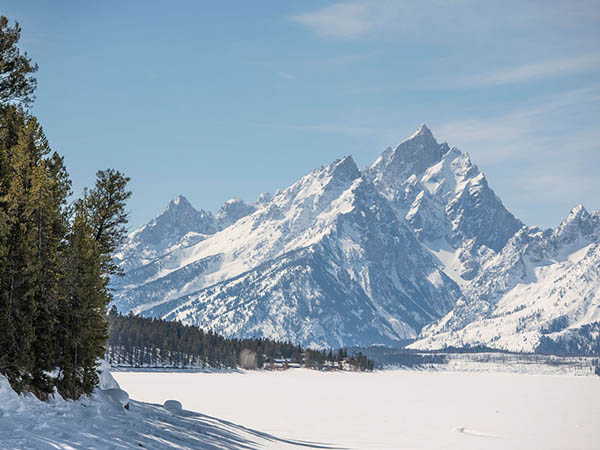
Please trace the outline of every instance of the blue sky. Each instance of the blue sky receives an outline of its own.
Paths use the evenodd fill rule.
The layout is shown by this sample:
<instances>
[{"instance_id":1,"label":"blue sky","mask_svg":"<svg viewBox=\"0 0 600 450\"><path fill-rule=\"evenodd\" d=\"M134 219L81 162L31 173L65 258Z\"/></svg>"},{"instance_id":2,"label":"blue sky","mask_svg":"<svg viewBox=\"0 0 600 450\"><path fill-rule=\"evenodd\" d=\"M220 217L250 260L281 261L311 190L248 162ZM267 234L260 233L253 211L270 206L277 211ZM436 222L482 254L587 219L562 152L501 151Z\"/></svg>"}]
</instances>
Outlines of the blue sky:
<instances>
[{"instance_id":1,"label":"blue sky","mask_svg":"<svg viewBox=\"0 0 600 450\"><path fill-rule=\"evenodd\" d=\"M2 13L23 26L21 45L39 65L37 99L33 111L40 119L53 149L64 155L77 192L93 182L97 168L115 167L132 177L131 226L136 227L157 215L171 198L183 193L194 206L215 211L231 196L253 201L260 193L286 187L309 171L351 153L360 167L370 164L389 145L398 144L424 121L438 139L469 153L509 209L529 225L556 226L576 204L583 203L589 209L600 210L600 3L596 1L434 1L296 2L267 1L212 2L197 1L145 2L9 1L3 3Z\"/></svg>"}]
</instances>

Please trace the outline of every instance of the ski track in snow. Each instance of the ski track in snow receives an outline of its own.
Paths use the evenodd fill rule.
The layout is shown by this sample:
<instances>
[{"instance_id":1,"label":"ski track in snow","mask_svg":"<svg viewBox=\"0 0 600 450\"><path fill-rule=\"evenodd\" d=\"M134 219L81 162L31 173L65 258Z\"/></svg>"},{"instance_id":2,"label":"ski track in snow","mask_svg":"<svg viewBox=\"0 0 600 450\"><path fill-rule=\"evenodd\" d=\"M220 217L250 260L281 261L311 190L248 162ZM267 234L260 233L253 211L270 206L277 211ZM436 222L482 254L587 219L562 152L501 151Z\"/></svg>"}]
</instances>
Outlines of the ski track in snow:
<instances>
[{"instance_id":1,"label":"ski track in snow","mask_svg":"<svg viewBox=\"0 0 600 450\"><path fill-rule=\"evenodd\" d=\"M465 435L477 437L492 438L500 438L500 436L495 435L472 430L469 429L465 427L458 427L456 431Z\"/></svg>"}]
</instances>

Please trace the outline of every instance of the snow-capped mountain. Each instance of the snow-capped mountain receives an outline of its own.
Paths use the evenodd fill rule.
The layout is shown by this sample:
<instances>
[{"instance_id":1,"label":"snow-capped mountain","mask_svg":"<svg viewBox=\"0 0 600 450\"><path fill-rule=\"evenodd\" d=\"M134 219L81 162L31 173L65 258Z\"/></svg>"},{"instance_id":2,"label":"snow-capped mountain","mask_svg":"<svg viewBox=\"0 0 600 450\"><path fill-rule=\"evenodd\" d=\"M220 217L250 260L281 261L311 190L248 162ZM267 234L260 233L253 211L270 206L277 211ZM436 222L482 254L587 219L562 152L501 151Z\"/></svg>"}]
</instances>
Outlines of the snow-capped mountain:
<instances>
[{"instance_id":1,"label":"snow-capped mountain","mask_svg":"<svg viewBox=\"0 0 600 450\"><path fill-rule=\"evenodd\" d=\"M258 205L256 210L223 230L189 246L179 245L171 246L168 252L150 262L127 272L125 279L117 285L116 304L121 309L169 318L208 327L228 336L259 335L313 345L349 345L369 343L388 343L413 338L423 326L450 310L460 293L455 283L440 270L434 257L420 245L410 228L395 215L388 202L360 172L350 156L309 174L291 186Z\"/></svg>"},{"instance_id":2,"label":"snow-capped mountain","mask_svg":"<svg viewBox=\"0 0 600 450\"><path fill-rule=\"evenodd\" d=\"M567 353L600 352L600 212L590 214L580 205L572 210L568 217L554 230L542 231L536 228L524 227L513 236L501 252L486 262L477 278L463 290L463 296L452 311L439 321L425 328L413 348L442 348L448 346L483 345L510 350L527 351L555 351Z\"/></svg>"},{"instance_id":3,"label":"snow-capped mountain","mask_svg":"<svg viewBox=\"0 0 600 450\"><path fill-rule=\"evenodd\" d=\"M395 344L421 336L415 347L429 348L478 343L512 349L532 349L555 343L557 338L588 342L572 328L584 326L586 335L593 334L598 316L597 275L598 213L588 214L583 208L575 209L566 221L554 231L526 227L504 207L468 155L445 143L439 144L424 124L410 138L380 155L372 165L361 172L349 156L312 172L282 191L261 195L253 205L232 198L215 214L195 210L183 196L169 203L166 211L131 235L115 259L127 273L123 279L114 279L115 303L120 310L156 316L213 329L227 336L263 336L317 346ZM553 309L539 304L540 298L566 298L561 288L571 300ZM521 334L524 329L532 332L525 346ZM487 331L468 331L482 325ZM510 315L510 307L521 315ZM535 291L537 304L529 294Z\"/></svg>"},{"instance_id":4,"label":"snow-capped mountain","mask_svg":"<svg viewBox=\"0 0 600 450\"><path fill-rule=\"evenodd\" d=\"M189 246L200 241L222 229L232 224L240 218L254 211L255 207L236 198L228 200L219 210L215 217L211 212L203 210L197 211L182 194L181 195L168 203L166 210L150 222L129 235L126 241L115 256L115 258L123 270L129 271L149 263L155 259L177 248Z\"/></svg>"}]
</instances>

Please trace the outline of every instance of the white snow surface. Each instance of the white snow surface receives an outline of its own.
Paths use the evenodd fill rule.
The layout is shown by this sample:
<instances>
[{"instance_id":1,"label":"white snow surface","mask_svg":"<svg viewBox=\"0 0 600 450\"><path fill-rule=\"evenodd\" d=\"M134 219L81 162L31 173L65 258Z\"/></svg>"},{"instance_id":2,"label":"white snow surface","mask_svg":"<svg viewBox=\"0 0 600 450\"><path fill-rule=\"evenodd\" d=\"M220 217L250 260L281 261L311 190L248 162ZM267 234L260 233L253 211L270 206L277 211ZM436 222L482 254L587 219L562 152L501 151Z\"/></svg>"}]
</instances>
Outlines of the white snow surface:
<instances>
[{"instance_id":1,"label":"white snow surface","mask_svg":"<svg viewBox=\"0 0 600 450\"><path fill-rule=\"evenodd\" d=\"M159 372L117 372L113 375L135 400L129 400L129 411L107 398L104 390L96 390L92 396L75 401L65 401L57 395L49 402L41 402L31 394L19 396L10 387L4 377L0 375L0 449L61 449L168 448L191 449L310 448L493 450L497 449L597 450L600 440L600 406L600 377L475 373L427 372L396 370L377 371L373 373L339 372L321 372L305 369L292 369L284 372L256 371L229 373Z\"/></svg>"},{"instance_id":2,"label":"white snow surface","mask_svg":"<svg viewBox=\"0 0 600 450\"><path fill-rule=\"evenodd\" d=\"M127 410L110 395L119 389L97 390L90 396L76 401L66 401L56 394L49 402L39 401L33 394L18 395L13 391L5 377L0 374L0 450L74 449L163 449L167 448L186 449L235 449L308 447L299 443L203 414L185 409L180 411L177 400L167 401L163 404L153 404L130 400Z\"/></svg>"},{"instance_id":3,"label":"white snow surface","mask_svg":"<svg viewBox=\"0 0 600 450\"><path fill-rule=\"evenodd\" d=\"M160 373L120 372L114 375L134 398L161 405L165 399L175 398L182 402L184 410L192 410L276 436L333 448L384 449L555 449L597 449L600 441L600 409L597 401L600 396L600 378L594 377L469 373L438 373L395 370L364 373L319 372L305 369L295 369L284 372L254 371L230 374ZM261 444L266 448L288 448L280 440Z\"/></svg>"}]
</instances>

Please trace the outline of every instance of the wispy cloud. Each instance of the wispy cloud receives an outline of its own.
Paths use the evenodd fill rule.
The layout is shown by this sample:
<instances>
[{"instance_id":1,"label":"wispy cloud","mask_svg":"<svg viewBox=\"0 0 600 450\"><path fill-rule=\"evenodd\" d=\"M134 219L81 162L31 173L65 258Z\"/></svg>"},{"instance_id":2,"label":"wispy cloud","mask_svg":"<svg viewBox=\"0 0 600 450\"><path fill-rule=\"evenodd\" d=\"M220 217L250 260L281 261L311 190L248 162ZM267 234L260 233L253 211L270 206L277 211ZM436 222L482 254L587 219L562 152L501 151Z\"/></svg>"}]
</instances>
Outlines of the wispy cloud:
<instances>
[{"instance_id":1,"label":"wispy cloud","mask_svg":"<svg viewBox=\"0 0 600 450\"><path fill-rule=\"evenodd\" d=\"M292 16L292 19L298 23L308 27L318 34L324 36L345 38L361 36L372 29L377 24L372 15L373 11L371 4L363 3L338 3L313 12L300 14Z\"/></svg>"},{"instance_id":2,"label":"wispy cloud","mask_svg":"<svg viewBox=\"0 0 600 450\"><path fill-rule=\"evenodd\" d=\"M583 104L589 103L598 106L600 102L600 86L557 94L538 103L503 114L485 118L468 118L447 122L433 128L436 136L470 153L474 161L484 170L496 191L511 211L528 223L546 226L555 226L575 204L580 203L591 209L600 208L596 193L600 187L600 131L593 126L593 118L583 117L585 123L578 123L578 113Z\"/></svg>"},{"instance_id":3,"label":"wispy cloud","mask_svg":"<svg viewBox=\"0 0 600 450\"><path fill-rule=\"evenodd\" d=\"M530 63L470 77L463 79L460 84L467 86L491 86L526 82L596 70L600 68L600 54L587 54L574 57L548 60Z\"/></svg>"},{"instance_id":4,"label":"wispy cloud","mask_svg":"<svg viewBox=\"0 0 600 450\"><path fill-rule=\"evenodd\" d=\"M275 71L275 73L280 77L289 80L296 80L297 78L298 77L290 73L278 70Z\"/></svg>"},{"instance_id":5,"label":"wispy cloud","mask_svg":"<svg viewBox=\"0 0 600 450\"><path fill-rule=\"evenodd\" d=\"M469 33L475 30L492 35L498 40L497 30L509 31L506 27L532 31L531 23L541 27L552 25L556 28L575 30L596 22L600 17L600 11L595 0L534 0L526 2L515 0L507 0L503 2L482 2L478 0L457 0L450 2L442 0L351 0L338 2L322 8L293 15L292 20L311 29L319 35L344 38L363 36L369 32L386 33L392 30L399 32L398 36L406 37L410 35L424 37L433 35L437 39L460 35L465 31ZM510 34L501 38L510 38Z\"/></svg>"},{"instance_id":6,"label":"wispy cloud","mask_svg":"<svg viewBox=\"0 0 600 450\"><path fill-rule=\"evenodd\" d=\"M258 61L249 61L248 63L254 66L260 67L262 69L267 73L271 74L280 78L287 80L295 80L299 78L296 75L286 70L283 70L276 65L276 64L272 62Z\"/></svg>"},{"instance_id":7,"label":"wispy cloud","mask_svg":"<svg viewBox=\"0 0 600 450\"><path fill-rule=\"evenodd\" d=\"M569 117L574 109L578 109L587 104L600 104L600 85L591 87L556 93L536 103L518 108L502 115L483 118L465 118L446 122L436 128L436 134L449 142L462 147L478 150L477 161L484 163L496 163L515 158L536 157L536 151L548 155L553 142L558 142L552 129L557 127L553 115L557 114L562 117ZM560 140L576 149L582 142L582 139L574 140L575 130L560 130ZM586 135L587 142L594 141L600 143L600 129L591 135ZM576 153L581 155L581 145ZM528 149L525 153L524 148Z\"/></svg>"}]
</instances>

